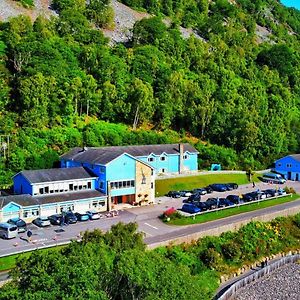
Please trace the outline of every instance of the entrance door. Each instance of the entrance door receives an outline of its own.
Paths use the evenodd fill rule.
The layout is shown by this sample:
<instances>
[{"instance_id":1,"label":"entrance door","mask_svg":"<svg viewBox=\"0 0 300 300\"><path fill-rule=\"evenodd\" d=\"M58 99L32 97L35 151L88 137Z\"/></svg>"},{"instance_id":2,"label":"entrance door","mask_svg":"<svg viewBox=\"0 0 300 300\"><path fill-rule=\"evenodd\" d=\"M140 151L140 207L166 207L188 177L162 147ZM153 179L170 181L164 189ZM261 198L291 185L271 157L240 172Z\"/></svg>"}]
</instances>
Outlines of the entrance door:
<instances>
[{"instance_id":1,"label":"entrance door","mask_svg":"<svg viewBox=\"0 0 300 300\"><path fill-rule=\"evenodd\" d=\"M291 171L289 171L287 175L289 181L290 179L291 181Z\"/></svg>"},{"instance_id":2,"label":"entrance door","mask_svg":"<svg viewBox=\"0 0 300 300\"><path fill-rule=\"evenodd\" d=\"M299 173L296 173L296 175L295 180L298 181L299 181Z\"/></svg>"}]
</instances>

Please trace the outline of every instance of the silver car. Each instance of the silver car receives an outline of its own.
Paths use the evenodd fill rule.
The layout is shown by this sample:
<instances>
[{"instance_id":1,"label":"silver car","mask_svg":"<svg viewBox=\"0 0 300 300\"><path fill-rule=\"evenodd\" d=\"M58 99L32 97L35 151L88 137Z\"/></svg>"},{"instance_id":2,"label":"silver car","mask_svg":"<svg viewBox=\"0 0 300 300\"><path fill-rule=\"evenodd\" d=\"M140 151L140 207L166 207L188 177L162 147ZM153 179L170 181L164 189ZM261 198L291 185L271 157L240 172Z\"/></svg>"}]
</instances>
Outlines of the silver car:
<instances>
[{"instance_id":1,"label":"silver car","mask_svg":"<svg viewBox=\"0 0 300 300\"><path fill-rule=\"evenodd\" d=\"M51 225L50 221L48 217L44 217L43 216L39 217L34 220L33 219L33 224L34 224L39 227L46 227Z\"/></svg>"},{"instance_id":2,"label":"silver car","mask_svg":"<svg viewBox=\"0 0 300 300\"><path fill-rule=\"evenodd\" d=\"M95 210L90 210L86 212L88 215L90 220L96 220L100 219L100 217L99 213Z\"/></svg>"}]
</instances>

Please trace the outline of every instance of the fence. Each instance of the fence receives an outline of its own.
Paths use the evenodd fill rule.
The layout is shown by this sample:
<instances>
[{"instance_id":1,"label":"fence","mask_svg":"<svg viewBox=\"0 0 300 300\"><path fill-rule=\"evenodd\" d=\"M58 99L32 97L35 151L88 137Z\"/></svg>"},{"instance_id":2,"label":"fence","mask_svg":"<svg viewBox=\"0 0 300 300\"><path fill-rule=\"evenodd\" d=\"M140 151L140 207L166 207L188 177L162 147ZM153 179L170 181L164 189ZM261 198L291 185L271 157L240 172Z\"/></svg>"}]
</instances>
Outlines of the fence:
<instances>
[{"instance_id":1,"label":"fence","mask_svg":"<svg viewBox=\"0 0 300 300\"><path fill-rule=\"evenodd\" d=\"M297 255L291 255L284 257L277 261L266 266L252 274L238 281L233 284L223 293L220 290L219 294L214 297L214 299L219 300L230 300L239 289L256 280L266 275L284 265L298 261L300 258L300 254L295 254Z\"/></svg>"}]
</instances>

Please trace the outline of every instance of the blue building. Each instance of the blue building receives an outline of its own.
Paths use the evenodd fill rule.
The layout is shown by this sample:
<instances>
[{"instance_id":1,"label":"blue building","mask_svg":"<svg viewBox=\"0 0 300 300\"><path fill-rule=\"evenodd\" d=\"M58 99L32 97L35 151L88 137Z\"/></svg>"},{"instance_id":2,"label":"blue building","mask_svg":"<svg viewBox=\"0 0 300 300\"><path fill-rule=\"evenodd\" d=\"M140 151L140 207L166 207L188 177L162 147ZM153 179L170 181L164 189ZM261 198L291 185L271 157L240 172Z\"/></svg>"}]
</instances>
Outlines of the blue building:
<instances>
[{"instance_id":1,"label":"blue building","mask_svg":"<svg viewBox=\"0 0 300 300\"><path fill-rule=\"evenodd\" d=\"M292 180L299 181L300 179L300 154L292 154L294 155L289 155L279 159L275 162L274 171L283 175L286 180Z\"/></svg>"},{"instance_id":2,"label":"blue building","mask_svg":"<svg viewBox=\"0 0 300 300\"><path fill-rule=\"evenodd\" d=\"M75 148L60 157L61 168L55 169L24 171L18 173L13 177L14 185L13 189L14 195L0 197L0 221L5 221L10 218L18 216L29 222L38 216L47 216L69 210L77 212L84 212L91 209L102 211L110 210L112 206L121 203L128 203L132 205L141 205L155 202L155 175L163 173L167 174L197 171L197 152L190 144L168 144L166 145L156 145L86 148Z\"/></svg>"},{"instance_id":3,"label":"blue building","mask_svg":"<svg viewBox=\"0 0 300 300\"><path fill-rule=\"evenodd\" d=\"M107 211L107 196L96 189L99 178L82 167L67 169L51 169L41 170L23 171L17 174L13 177L14 185L14 191L15 195L5 196L0 197L0 221L6 221L10 218L15 217L20 217L29 222L38 216L47 216L67 211L85 212L92 209L99 211Z\"/></svg>"},{"instance_id":4,"label":"blue building","mask_svg":"<svg viewBox=\"0 0 300 300\"><path fill-rule=\"evenodd\" d=\"M101 147L89 148L75 148L61 156L61 168L70 168L82 166L97 175L99 179L99 190L111 196L112 203L116 204L121 203L145 203L154 202L154 193L155 175L162 173L168 174L173 173L181 173L195 171L197 170L197 156L198 152L189 144L164 144L160 145L124 146Z\"/></svg>"}]
</instances>

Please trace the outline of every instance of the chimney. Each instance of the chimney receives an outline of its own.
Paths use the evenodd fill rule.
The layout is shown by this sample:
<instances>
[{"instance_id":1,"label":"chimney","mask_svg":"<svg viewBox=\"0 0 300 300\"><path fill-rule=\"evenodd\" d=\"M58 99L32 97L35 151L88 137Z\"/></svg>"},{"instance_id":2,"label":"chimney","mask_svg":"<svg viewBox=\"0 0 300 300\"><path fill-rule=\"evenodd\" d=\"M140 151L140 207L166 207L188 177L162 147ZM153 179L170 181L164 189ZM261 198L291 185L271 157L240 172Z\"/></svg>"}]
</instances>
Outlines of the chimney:
<instances>
[{"instance_id":1,"label":"chimney","mask_svg":"<svg viewBox=\"0 0 300 300\"><path fill-rule=\"evenodd\" d=\"M179 174L183 173L183 160L184 148L184 144L180 143L179 146Z\"/></svg>"}]
</instances>

